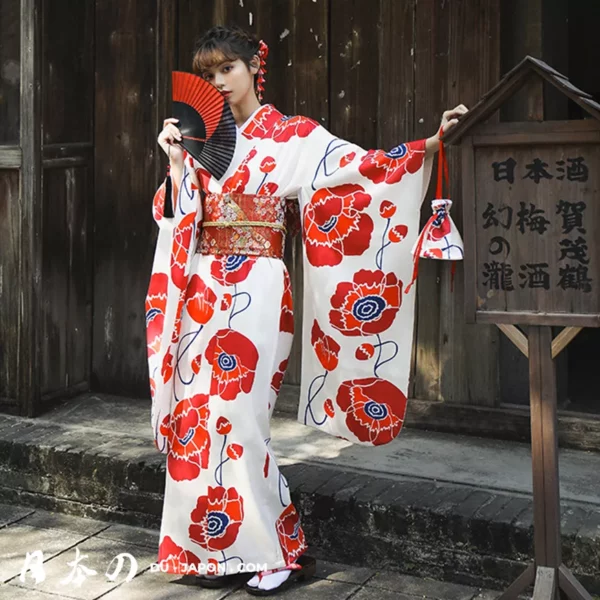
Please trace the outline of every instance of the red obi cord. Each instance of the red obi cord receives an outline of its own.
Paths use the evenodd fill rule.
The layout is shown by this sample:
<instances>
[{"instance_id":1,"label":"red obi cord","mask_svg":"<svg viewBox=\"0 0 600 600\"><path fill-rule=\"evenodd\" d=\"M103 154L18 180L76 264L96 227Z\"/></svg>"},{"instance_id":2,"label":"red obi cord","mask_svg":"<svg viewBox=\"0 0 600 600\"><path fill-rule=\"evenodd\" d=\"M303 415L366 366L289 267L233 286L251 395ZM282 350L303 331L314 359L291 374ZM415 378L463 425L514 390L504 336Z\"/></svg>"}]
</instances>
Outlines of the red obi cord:
<instances>
[{"instance_id":1,"label":"red obi cord","mask_svg":"<svg viewBox=\"0 0 600 600\"><path fill-rule=\"evenodd\" d=\"M285 213L285 199L274 196L260 196L248 194L232 193L220 194L208 193L203 201L203 222L196 251L203 254L222 255L243 255L262 256L283 259L286 230Z\"/></svg>"}]
</instances>

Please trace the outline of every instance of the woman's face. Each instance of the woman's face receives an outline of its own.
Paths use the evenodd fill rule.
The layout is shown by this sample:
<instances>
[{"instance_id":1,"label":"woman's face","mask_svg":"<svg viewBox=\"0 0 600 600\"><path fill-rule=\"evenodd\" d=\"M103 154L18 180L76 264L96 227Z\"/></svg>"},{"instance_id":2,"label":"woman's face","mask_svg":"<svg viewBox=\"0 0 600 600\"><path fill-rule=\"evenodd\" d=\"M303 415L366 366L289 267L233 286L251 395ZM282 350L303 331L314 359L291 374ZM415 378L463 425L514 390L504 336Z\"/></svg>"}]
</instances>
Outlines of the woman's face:
<instances>
[{"instance_id":1,"label":"woman's face","mask_svg":"<svg viewBox=\"0 0 600 600\"><path fill-rule=\"evenodd\" d=\"M251 64L249 69L241 59L231 61L223 61L210 68L202 72L202 77L210 83L224 95L231 106L241 103L249 94L254 94L254 76L259 70Z\"/></svg>"}]
</instances>

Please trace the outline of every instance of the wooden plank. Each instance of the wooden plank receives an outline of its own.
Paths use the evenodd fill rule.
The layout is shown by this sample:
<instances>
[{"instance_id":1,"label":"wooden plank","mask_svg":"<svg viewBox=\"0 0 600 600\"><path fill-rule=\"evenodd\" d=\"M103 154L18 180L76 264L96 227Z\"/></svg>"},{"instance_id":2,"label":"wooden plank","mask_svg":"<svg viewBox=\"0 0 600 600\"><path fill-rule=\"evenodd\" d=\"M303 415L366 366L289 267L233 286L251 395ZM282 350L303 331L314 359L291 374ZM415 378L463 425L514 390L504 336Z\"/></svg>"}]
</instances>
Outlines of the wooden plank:
<instances>
[{"instance_id":1,"label":"wooden plank","mask_svg":"<svg viewBox=\"0 0 600 600\"><path fill-rule=\"evenodd\" d=\"M577 335L581 332L583 328L579 327L565 327L556 337L552 342L552 357L553 359L557 357Z\"/></svg>"},{"instance_id":2,"label":"wooden plank","mask_svg":"<svg viewBox=\"0 0 600 600\"><path fill-rule=\"evenodd\" d=\"M99 390L108 389L135 396L147 397L148 389L145 336L144 299L148 284L154 250L152 241L157 233L152 220L150 206L156 183L156 128L147 125L157 123L156 111L163 111L156 100L156 29L158 9L157 3L138 0L116 3L109 0L97 0L96 5L95 26L96 48L95 156L94 257L94 314L92 384ZM114 102L116 98L127 98L127 102Z\"/></svg>"},{"instance_id":3,"label":"wooden plank","mask_svg":"<svg viewBox=\"0 0 600 600\"><path fill-rule=\"evenodd\" d=\"M454 433L521 441L530 440L530 424L528 407L506 406L500 408L442 403L411 398L406 424L411 427ZM600 418L596 415L559 411L559 442L562 447L586 450L600 450Z\"/></svg>"},{"instance_id":4,"label":"wooden plank","mask_svg":"<svg viewBox=\"0 0 600 600\"><path fill-rule=\"evenodd\" d=\"M517 600L523 591L530 587L534 582L536 574L534 565L530 564L523 572L497 600Z\"/></svg>"},{"instance_id":5,"label":"wooden plank","mask_svg":"<svg viewBox=\"0 0 600 600\"><path fill-rule=\"evenodd\" d=\"M19 195L19 172L15 170L0 170L0 333L0 397L6 403L16 407L18 382L17 373L18 364L19 320L19 286L14 284L19 280L19 242L21 222L20 218Z\"/></svg>"},{"instance_id":6,"label":"wooden plank","mask_svg":"<svg viewBox=\"0 0 600 600\"><path fill-rule=\"evenodd\" d=\"M529 122L525 121L513 122L482 123L474 126L469 135L500 135L513 133L518 134L524 133L535 134L542 132L556 134L570 132L587 132L600 131L600 122L592 119L584 120L567 120L536 122Z\"/></svg>"},{"instance_id":7,"label":"wooden plank","mask_svg":"<svg viewBox=\"0 0 600 600\"><path fill-rule=\"evenodd\" d=\"M446 80L448 72L449 30L449 3L441 3L436 0L419 1L415 3L414 30L414 138L421 139L431 136L438 128L442 113L448 103ZM440 280L443 267L441 261L424 260L420 262L417 284L415 339L415 368L410 395L429 400L441 400L440 325L441 302L440 297ZM431 215L430 201L433 196L434 184L433 178L421 212L421 227Z\"/></svg>"},{"instance_id":8,"label":"wooden plank","mask_svg":"<svg viewBox=\"0 0 600 600\"><path fill-rule=\"evenodd\" d=\"M20 136L20 43L21 35L20 22L21 14L19 1L14 0L6 2L0 2L0 66L0 96L2 100L0 104L0 145L19 144Z\"/></svg>"},{"instance_id":9,"label":"wooden plank","mask_svg":"<svg viewBox=\"0 0 600 600\"><path fill-rule=\"evenodd\" d=\"M441 371L440 376L440 395L447 402L471 403L490 406L499 402L498 347L499 343L499 333L495 327L483 327L465 324L464 313L466 302L473 302L475 298L465 299L465 287L461 284L463 264L457 263L456 282L452 291L450 263L444 261L440 266L441 283L440 296L440 324L439 339ZM445 104L437 107L440 112L461 103L471 107L497 81L499 74L499 0L477 0L469 3L447 3L447 15L442 23L450 30L441 37L447 40L447 47L441 46L435 50L447 54L447 74L440 77L446 87ZM461 153L450 150L449 154L452 209L452 216L459 230L464 231L462 217L462 201L472 201L463 197L461 186ZM475 174L471 161L472 154L466 158L468 162L463 172L470 187Z\"/></svg>"},{"instance_id":10,"label":"wooden plank","mask_svg":"<svg viewBox=\"0 0 600 600\"><path fill-rule=\"evenodd\" d=\"M565 565L561 565L558 570L559 584L560 589L566 593L569 600L593 600L592 596L588 593L578 580L575 578L571 572Z\"/></svg>"},{"instance_id":11,"label":"wooden plank","mask_svg":"<svg viewBox=\"0 0 600 600\"><path fill-rule=\"evenodd\" d=\"M543 340L542 335L543 328L537 327L531 327L529 333L530 414L531 424L531 443L534 510L534 539L535 561L537 566L549 566L547 551L545 497L544 442L543 429L544 425L543 412L544 377L545 373Z\"/></svg>"},{"instance_id":12,"label":"wooden plank","mask_svg":"<svg viewBox=\"0 0 600 600\"><path fill-rule=\"evenodd\" d=\"M8 146L0 146L0 169L13 169L21 167L22 159L22 152L20 147Z\"/></svg>"},{"instance_id":13,"label":"wooden plank","mask_svg":"<svg viewBox=\"0 0 600 600\"><path fill-rule=\"evenodd\" d=\"M524 325L542 325L561 326L584 327L600 327L600 317L596 315L588 315L561 313L541 313L515 312L509 313L498 311L479 311L475 314L477 323L511 324Z\"/></svg>"},{"instance_id":14,"label":"wooden plank","mask_svg":"<svg viewBox=\"0 0 600 600\"><path fill-rule=\"evenodd\" d=\"M378 3L361 0L330 0L330 12L336 17L331 19L330 30L330 74L329 81L330 127L334 134L351 141L365 148L375 148L377 144L377 113L378 107L379 53L377 49L379 37L378 27L380 7Z\"/></svg>"},{"instance_id":15,"label":"wooden plank","mask_svg":"<svg viewBox=\"0 0 600 600\"><path fill-rule=\"evenodd\" d=\"M555 600L555 596L557 588L557 573L556 569L547 567L538 567L536 571L536 575L534 591L532 600Z\"/></svg>"},{"instance_id":16,"label":"wooden plank","mask_svg":"<svg viewBox=\"0 0 600 600\"><path fill-rule=\"evenodd\" d=\"M93 52L94 26L94 0L64 0L58 4L47 1L43 3L43 20L44 58L42 78L43 102L44 143L92 141L92 115L94 103L94 56Z\"/></svg>"},{"instance_id":17,"label":"wooden plank","mask_svg":"<svg viewBox=\"0 0 600 600\"><path fill-rule=\"evenodd\" d=\"M528 348L528 341L526 337L516 326L512 325L507 325L499 324L498 327L508 338L522 353L527 358L529 353Z\"/></svg>"},{"instance_id":18,"label":"wooden plank","mask_svg":"<svg viewBox=\"0 0 600 600\"><path fill-rule=\"evenodd\" d=\"M473 145L477 147L508 145L516 145L536 146L564 144L597 144L600 140L600 132L596 131L583 132L577 131L572 132L546 133L528 133L530 132L508 134L490 135L477 135L473 136Z\"/></svg>"},{"instance_id":19,"label":"wooden plank","mask_svg":"<svg viewBox=\"0 0 600 600\"><path fill-rule=\"evenodd\" d=\"M40 386L40 346L38 342L38 330L42 295L40 274L41 268L41 246L42 220L41 197L41 132L42 128L40 88L41 72L41 0L21 0L21 110L20 132L22 155L20 207L19 221L21 225L19 276L17 280L20 292L19 314L18 369L18 386L17 395L21 413L28 416L34 416L39 408Z\"/></svg>"}]
</instances>

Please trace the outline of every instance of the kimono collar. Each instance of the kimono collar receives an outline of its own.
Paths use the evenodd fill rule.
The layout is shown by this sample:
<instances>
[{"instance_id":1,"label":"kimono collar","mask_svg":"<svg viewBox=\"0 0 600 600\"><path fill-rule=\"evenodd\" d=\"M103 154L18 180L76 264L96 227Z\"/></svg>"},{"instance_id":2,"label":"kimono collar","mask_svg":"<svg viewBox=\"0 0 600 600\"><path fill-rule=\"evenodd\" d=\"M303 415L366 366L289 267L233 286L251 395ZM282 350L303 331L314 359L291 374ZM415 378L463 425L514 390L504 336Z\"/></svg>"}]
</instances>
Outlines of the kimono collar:
<instances>
[{"instance_id":1,"label":"kimono collar","mask_svg":"<svg viewBox=\"0 0 600 600\"><path fill-rule=\"evenodd\" d=\"M275 108L272 104L265 104L258 107L242 125L238 129L239 133L243 134L247 134L255 122L261 115L270 113L271 112L277 112Z\"/></svg>"}]
</instances>

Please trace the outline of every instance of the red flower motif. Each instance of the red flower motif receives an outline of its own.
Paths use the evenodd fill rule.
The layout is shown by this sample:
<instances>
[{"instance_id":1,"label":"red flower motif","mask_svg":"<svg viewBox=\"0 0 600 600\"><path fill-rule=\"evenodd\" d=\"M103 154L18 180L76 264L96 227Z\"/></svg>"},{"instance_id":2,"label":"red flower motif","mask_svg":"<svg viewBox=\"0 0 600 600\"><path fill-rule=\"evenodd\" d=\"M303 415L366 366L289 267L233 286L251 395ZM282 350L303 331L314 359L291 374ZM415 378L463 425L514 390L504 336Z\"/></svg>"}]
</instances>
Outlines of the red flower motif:
<instances>
[{"instance_id":1,"label":"red flower motif","mask_svg":"<svg viewBox=\"0 0 600 600\"><path fill-rule=\"evenodd\" d=\"M217 299L216 295L212 289L206 286L203 280L195 273L191 278L186 291L186 299L185 299L187 311L191 318L196 322L202 325L206 324L212 317L214 313L214 306Z\"/></svg>"},{"instance_id":2,"label":"red flower motif","mask_svg":"<svg viewBox=\"0 0 600 600\"><path fill-rule=\"evenodd\" d=\"M197 574L201 573L200 567L201 561L196 555L189 551L185 550L174 542L171 537L165 536L160 543L158 551L158 560L161 570L165 571L169 573L182 575L192 573Z\"/></svg>"},{"instance_id":3,"label":"red flower motif","mask_svg":"<svg viewBox=\"0 0 600 600\"><path fill-rule=\"evenodd\" d=\"M237 460L242 457L243 453L243 446L236 444L229 444L226 450L228 457L232 460Z\"/></svg>"},{"instance_id":4,"label":"red flower motif","mask_svg":"<svg viewBox=\"0 0 600 600\"><path fill-rule=\"evenodd\" d=\"M332 401L331 399L327 399L324 403L323 408L324 408L324 412L331 418L333 418L335 414L334 406Z\"/></svg>"},{"instance_id":5,"label":"red flower motif","mask_svg":"<svg viewBox=\"0 0 600 600\"><path fill-rule=\"evenodd\" d=\"M176 344L179 340L179 336L181 327L181 320L186 293L184 290L181 290L179 298L178 305L176 311L176 316L173 329L171 341L172 344Z\"/></svg>"},{"instance_id":6,"label":"red flower motif","mask_svg":"<svg viewBox=\"0 0 600 600\"><path fill-rule=\"evenodd\" d=\"M151 278L145 302L146 322L146 333L148 352L149 357L159 351L162 338L164 322L164 317L167 301L168 279L167 275L163 273L154 273Z\"/></svg>"},{"instance_id":7,"label":"red flower motif","mask_svg":"<svg viewBox=\"0 0 600 600\"><path fill-rule=\"evenodd\" d=\"M274 196L278 189L278 184L271 182L266 182L258 189L257 195Z\"/></svg>"},{"instance_id":8,"label":"red flower motif","mask_svg":"<svg viewBox=\"0 0 600 600\"><path fill-rule=\"evenodd\" d=\"M303 116L294 116L292 117L283 117L277 121L268 135L272 140L278 143L282 143L287 142L294 137L305 138L320 125L315 121Z\"/></svg>"},{"instance_id":9,"label":"red flower motif","mask_svg":"<svg viewBox=\"0 0 600 600\"><path fill-rule=\"evenodd\" d=\"M176 227L173 236L173 240L170 265L171 271L171 277L175 285L181 290L185 290L187 282L185 274L185 269L190 251L191 242L195 233L195 223L196 213L194 212L185 216Z\"/></svg>"},{"instance_id":10,"label":"red flower motif","mask_svg":"<svg viewBox=\"0 0 600 600\"><path fill-rule=\"evenodd\" d=\"M444 215L443 217L439 217L431 223L427 229L427 239L431 241L437 241L442 240L445 236L449 235L451 231L451 227L450 220Z\"/></svg>"},{"instance_id":11,"label":"red flower motif","mask_svg":"<svg viewBox=\"0 0 600 600\"><path fill-rule=\"evenodd\" d=\"M249 393L254 383L255 371L258 360L258 352L252 341L240 333L230 329L220 329L209 341L205 354L206 359L213 366L210 394L217 394L224 400L234 400L240 392Z\"/></svg>"},{"instance_id":12,"label":"red flower motif","mask_svg":"<svg viewBox=\"0 0 600 600\"><path fill-rule=\"evenodd\" d=\"M337 187L320 189L313 196L304 211L304 226L307 258L313 266L333 266L339 264L346 255L362 255L369 246L374 222L364 211L371 202L371 197L360 185L346 184Z\"/></svg>"},{"instance_id":13,"label":"red flower motif","mask_svg":"<svg viewBox=\"0 0 600 600\"><path fill-rule=\"evenodd\" d=\"M217 422L216 426L217 432L221 435L225 435L229 434L232 428L231 422L223 416L220 416Z\"/></svg>"},{"instance_id":14,"label":"red flower motif","mask_svg":"<svg viewBox=\"0 0 600 600\"><path fill-rule=\"evenodd\" d=\"M379 270L374 271L360 270L354 274L353 281L339 283L330 301L333 308L329 314L330 321L333 327L337 329L347 336L362 336L382 333L391 326L400 307L402 299L402 282L397 279L394 273L384 273Z\"/></svg>"},{"instance_id":15,"label":"red flower motif","mask_svg":"<svg viewBox=\"0 0 600 600\"><path fill-rule=\"evenodd\" d=\"M222 298L221 305L221 310L224 311L229 310L232 304L232 295L228 293L225 293Z\"/></svg>"},{"instance_id":16,"label":"red flower motif","mask_svg":"<svg viewBox=\"0 0 600 600\"><path fill-rule=\"evenodd\" d=\"M389 232L388 235L388 239L393 243L397 243L402 241L406 237L408 230L407 226L402 224L394 226Z\"/></svg>"},{"instance_id":17,"label":"red flower motif","mask_svg":"<svg viewBox=\"0 0 600 600\"><path fill-rule=\"evenodd\" d=\"M288 359L284 359L280 364L277 372L275 372L272 378L271 385L271 389L278 395L280 391L288 364Z\"/></svg>"},{"instance_id":18,"label":"red flower motif","mask_svg":"<svg viewBox=\"0 0 600 600\"><path fill-rule=\"evenodd\" d=\"M256 261L256 258L250 258L244 255L225 255L215 258L211 265L211 274L213 278L223 286L233 285L241 282L245 280Z\"/></svg>"},{"instance_id":19,"label":"red flower motif","mask_svg":"<svg viewBox=\"0 0 600 600\"><path fill-rule=\"evenodd\" d=\"M247 164L257 155L257 149L252 149L239 165L237 169L224 183L222 189L222 193L243 193L246 186L250 179L250 170Z\"/></svg>"},{"instance_id":20,"label":"red flower motif","mask_svg":"<svg viewBox=\"0 0 600 600\"><path fill-rule=\"evenodd\" d=\"M270 173L274 170L276 166L276 162L274 158L270 156L266 156L262 161L259 168L262 173Z\"/></svg>"},{"instance_id":21,"label":"red flower motif","mask_svg":"<svg viewBox=\"0 0 600 600\"><path fill-rule=\"evenodd\" d=\"M352 152L350 153L345 155L340 159L339 163L339 167L342 168L346 166L352 162L356 156L356 152Z\"/></svg>"},{"instance_id":22,"label":"red flower motif","mask_svg":"<svg viewBox=\"0 0 600 600\"><path fill-rule=\"evenodd\" d=\"M332 337L324 334L315 318L311 333L311 344L312 344L318 359L322 366L327 371L333 371L338 365L338 358L341 347Z\"/></svg>"},{"instance_id":23,"label":"red flower motif","mask_svg":"<svg viewBox=\"0 0 600 600\"><path fill-rule=\"evenodd\" d=\"M166 383L170 380L172 376L174 371L173 366L173 354L172 356L170 346L163 358L161 373L163 378L163 382Z\"/></svg>"},{"instance_id":24,"label":"red flower motif","mask_svg":"<svg viewBox=\"0 0 600 600\"><path fill-rule=\"evenodd\" d=\"M428 249L423 252L423 256L426 258L441 259L443 258L443 253L441 249L435 248L432 248Z\"/></svg>"},{"instance_id":25,"label":"red flower motif","mask_svg":"<svg viewBox=\"0 0 600 600\"><path fill-rule=\"evenodd\" d=\"M269 132L273 127L284 115L272 105L265 105L244 129L242 135L248 139L252 139L257 138L261 139L267 137Z\"/></svg>"},{"instance_id":26,"label":"red flower motif","mask_svg":"<svg viewBox=\"0 0 600 600\"><path fill-rule=\"evenodd\" d=\"M281 303L280 326L280 331L283 332L294 333L293 304L293 299L291 287L291 280L288 272L284 271L284 289Z\"/></svg>"},{"instance_id":27,"label":"red flower motif","mask_svg":"<svg viewBox=\"0 0 600 600\"><path fill-rule=\"evenodd\" d=\"M305 536L300 524L299 516L293 504L289 504L281 514L276 523L276 527L280 545L281 546L286 564L293 563L306 549Z\"/></svg>"},{"instance_id":28,"label":"red flower motif","mask_svg":"<svg viewBox=\"0 0 600 600\"><path fill-rule=\"evenodd\" d=\"M198 374L201 368L202 354L198 354L193 360L191 366L192 366L192 370L194 374Z\"/></svg>"},{"instance_id":29,"label":"red flower motif","mask_svg":"<svg viewBox=\"0 0 600 600\"><path fill-rule=\"evenodd\" d=\"M267 478L269 473L270 460L270 456L267 450L266 454L265 463L264 462L263 472L264 478Z\"/></svg>"},{"instance_id":30,"label":"red flower motif","mask_svg":"<svg viewBox=\"0 0 600 600\"><path fill-rule=\"evenodd\" d=\"M401 144L387 153L381 150L370 150L363 158L359 167L359 170L361 174L375 183L380 183L384 182L390 184L396 183L401 180L405 173L416 173L421 167L423 163L425 155L425 140L419 140L405 144Z\"/></svg>"},{"instance_id":31,"label":"red flower motif","mask_svg":"<svg viewBox=\"0 0 600 600\"><path fill-rule=\"evenodd\" d=\"M402 427L406 410L407 400L405 395L391 382L375 377L361 379L344 381L338 390L336 402L346 415L346 425L360 441L376 445L388 443L398 435Z\"/></svg>"},{"instance_id":32,"label":"red flower motif","mask_svg":"<svg viewBox=\"0 0 600 600\"><path fill-rule=\"evenodd\" d=\"M190 516L193 523L188 530L190 539L205 549L213 552L225 550L235 542L241 525L244 518L243 499L233 487L226 489L222 486L214 487L209 486L207 495L199 497L195 508Z\"/></svg>"},{"instance_id":33,"label":"red flower motif","mask_svg":"<svg viewBox=\"0 0 600 600\"><path fill-rule=\"evenodd\" d=\"M171 414L166 416L160 427L161 434L169 440L169 451L167 461L167 465L170 476L176 481L191 480L197 478L201 470L208 468L210 447L210 437L207 427L210 412L208 407L209 397L205 394L198 394L189 399L180 400Z\"/></svg>"},{"instance_id":34,"label":"red flower motif","mask_svg":"<svg viewBox=\"0 0 600 600\"><path fill-rule=\"evenodd\" d=\"M392 218L396 211L396 206L389 200L383 200L380 205L379 212L382 217L387 219Z\"/></svg>"},{"instance_id":35,"label":"red flower motif","mask_svg":"<svg viewBox=\"0 0 600 600\"><path fill-rule=\"evenodd\" d=\"M374 356L375 349L373 345L369 343L362 343L357 349L355 353L355 357L359 360L368 360Z\"/></svg>"}]
</instances>

